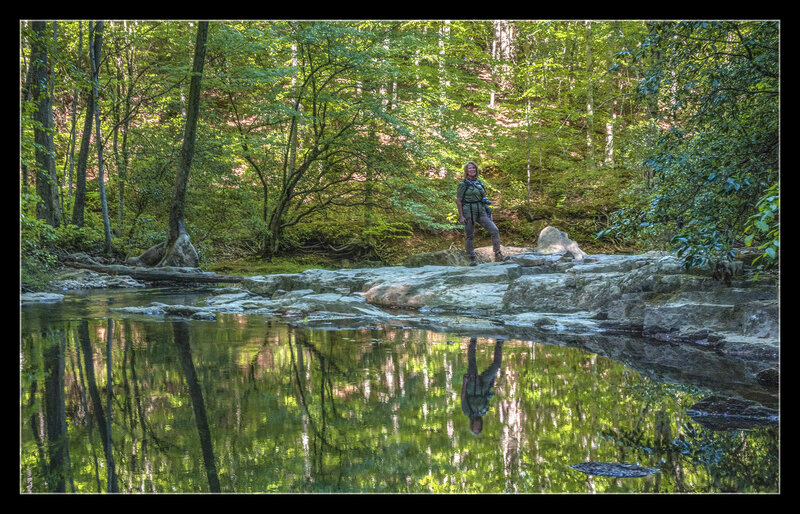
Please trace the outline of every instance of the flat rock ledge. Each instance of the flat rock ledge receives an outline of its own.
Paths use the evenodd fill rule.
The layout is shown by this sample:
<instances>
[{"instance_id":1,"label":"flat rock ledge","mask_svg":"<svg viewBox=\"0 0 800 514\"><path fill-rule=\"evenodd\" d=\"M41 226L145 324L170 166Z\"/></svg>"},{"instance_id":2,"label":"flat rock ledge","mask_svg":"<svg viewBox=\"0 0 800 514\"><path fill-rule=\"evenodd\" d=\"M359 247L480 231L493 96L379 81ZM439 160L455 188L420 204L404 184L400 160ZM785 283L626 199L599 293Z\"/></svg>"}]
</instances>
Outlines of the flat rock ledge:
<instances>
[{"instance_id":1,"label":"flat rock ledge","mask_svg":"<svg viewBox=\"0 0 800 514\"><path fill-rule=\"evenodd\" d=\"M207 299L206 305L195 309L205 317L212 312L262 312L313 320L347 319L386 320L411 317L418 320L439 316L456 316L461 324L470 324L464 317L490 319L493 326L545 329L555 332L613 332L645 337L669 343L687 343L745 357L778 358L780 333L778 288L773 278L752 279L741 268L728 285L712 278L710 270L685 271L679 259L662 251L635 255L590 255L577 259L569 252L539 252L527 250L516 254L512 248L508 262L485 262L476 266L432 265L330 270L312 269L301 273L243 277L236 288L221 288ZM146 284L122 275L105 275L87 270L75 270L57 280L51 294L35 293L21 294L21 302L58 301L61 291L84 287L142 287ZM159 309L138 308L145 312L165 312L166 306Z\"/></svg>"},{"instance_id":2,"label":"flat rock ledge","mask_svg":"<svg viewBox=\"0 0 800 514\"><path fill-rule=\"evenodd\" d=\"M400 266L367 269L311 270L297 274L280 274L245 278L241 286L256 298L283 309L287 300L303 299L294 306L308 314L323 312L331 307L331 294L336 296L335 305L347 298L349 307L359 306L354 313L389 318L398 310L413 311L425 315L449 314L491 318L502 325L551 327L555 330L575 329L624 332L667 342L690 343L715 349L778 355L779 339L778 292L776 282L767 278L754 280L741 274L734 277L729 286L712 278L710 272L686 273L679 259L661 251L637 255L593 255L574 260L567 252L553 253L528 252L510 256L510 261L485 263L477 266L428 265L416 267Z\"/></svg>"},{"instance_id":3,"label":"flat rock ledge","mask_svg":"<svg viewBox=\"0 0 800 514\"><path fill-rule=\"evenodd\" d=\"M465 335L524 340L577 347L608 357L656 379L711 387L722 394L748 396L754 400L771 403L777 388L758 382L766 369L776 370L779 357L779 308L777 283L769 278L752 279L741 266L728 285L711 277L712 270L696 270L688 274L678 258L661 251L635 255L588 255L577 259L569 252L527 252L513 254L507 262L486 262L473 267L446 265L398 266L368 269L310 270L302 273L248 277L242 283L242 296L212 299L214 309L268 310L305 326L336 328L357 328L382 324L451 332Z\"/></svg>"},{"instance_id":4,"label":"flat rock ledge","mask_svg":"<svg viewBox=\"0 0 800 514\"><path fill-rule=\"evenodd\" d=\"M778 283L767 276L755 280L746 265L735 268L729 285L712 278L712 269L685 271L679 259L663 251L634 255L576 254L570 251L546 252L506 249L510 259L504 262L483 262L475 266L447 264L422 264L376 268L328 270L314 269L300 273L244 277L236 286L214 289L200 306L158 305L119 308L128 314L211 320L224 313L250 313L277 317L302 326L331 329L377 327L405 327L450 332L469 336L525 340L576 347L614 359L657 379L713 387L727 395L748 391L752 400L775 398L780 341Z\"/></svg>"}]
</instances>

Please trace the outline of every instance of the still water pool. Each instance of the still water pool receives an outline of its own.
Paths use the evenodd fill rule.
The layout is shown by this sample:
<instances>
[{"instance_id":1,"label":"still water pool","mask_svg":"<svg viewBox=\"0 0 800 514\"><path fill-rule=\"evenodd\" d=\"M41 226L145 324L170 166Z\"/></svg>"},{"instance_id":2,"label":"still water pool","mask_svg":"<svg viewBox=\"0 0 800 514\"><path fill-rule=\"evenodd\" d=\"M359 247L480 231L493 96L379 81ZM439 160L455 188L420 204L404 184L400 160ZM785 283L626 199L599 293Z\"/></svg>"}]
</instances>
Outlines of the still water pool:
<instances>
[{"instance_id":1,"label":"still water pool","mask_svg":"<svg viewBox=\"0 0 800 514\"><path fill-rule=\"evenodd\" d=\"M189 305L207 296L203 291L158 290L104 291L68 295L62 303L22 305L20 348L20 492L225 493L302 492L439 493L481 493L778 492L778 427L717 431L706 429L687 416L687 409L709 393L686 386L657 383L612 360L578 349L527 341L478 338L382 325L358 330L323 330L298 327L262 316L222 314L214 321L192 321L127 315L111 308L160 302ZM658 470L645 476L621 477L586 474L571 466L583 463L614 463Z\"/></svg>"}]
</instances>

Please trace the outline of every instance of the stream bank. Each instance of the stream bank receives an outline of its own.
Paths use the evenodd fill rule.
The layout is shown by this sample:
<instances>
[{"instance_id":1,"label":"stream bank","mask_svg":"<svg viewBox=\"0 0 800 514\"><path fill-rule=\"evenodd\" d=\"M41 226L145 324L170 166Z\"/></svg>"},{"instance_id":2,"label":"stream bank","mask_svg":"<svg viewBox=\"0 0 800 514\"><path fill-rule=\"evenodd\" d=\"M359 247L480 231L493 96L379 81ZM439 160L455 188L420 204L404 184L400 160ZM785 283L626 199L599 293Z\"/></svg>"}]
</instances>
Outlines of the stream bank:
<instances>
[{"instance_id":1,"label":"stream bank","mask_svg":"<svg viewBox=\"0 0 800 514\"><path fill-rule=\"evenodd\" d=\"M460 250L437 252L401 266L333 270L311 269L303 272L246 277L232 287L215 287L200 305L154 305L117 308L130 315L177 317L213 321L219 313L265 314L304 326L331 329L389 325L483 337L532 340L548 344L575 346L620 361L642 373L666 381L678 381L702 387L713 385L724 393L767 403L776 403L780 353L778 285L767 276L755 280L745 265L734 268L730 284L714 279L710 270L685 270L678 258L664 252L652 252L636 255L589 255L566 249L544 252L529 248L505 248L509 261L490 262L484 257L476 267L460 265ZM127 277L83 269L71 271L53 284L54 288L71 289L82 287L144 287L146 283ZM44 296L21 295L21 301L58 301L63 291Z\"/></svg>"}]
</instances>

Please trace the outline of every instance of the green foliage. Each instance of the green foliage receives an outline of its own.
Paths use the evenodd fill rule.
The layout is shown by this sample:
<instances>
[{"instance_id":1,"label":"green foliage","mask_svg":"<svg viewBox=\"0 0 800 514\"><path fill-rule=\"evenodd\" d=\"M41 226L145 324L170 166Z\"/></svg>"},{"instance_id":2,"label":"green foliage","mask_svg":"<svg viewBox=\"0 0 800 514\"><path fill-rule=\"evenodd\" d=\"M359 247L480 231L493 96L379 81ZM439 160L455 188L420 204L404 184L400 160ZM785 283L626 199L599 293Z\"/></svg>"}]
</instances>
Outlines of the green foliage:
<instances>
[{"instance_id":1,"label":"green foliage","mask_svg":"<svg viewBox=\"0 0 800 514\"><path fill-rule=\"evenodd\" d=\"M358 254L374 258L382 244L405 239L412 233L441 238L457 227L453 194L465 160L477 160L491 192L496 220L503 227L504 241L533 239L546 221L581 234L602 232L598 243L645 248L673 248L689 261L723 258L742 242L764 248L761 267L777 266L777 232L760 230L772 222L770 206L755 207L765 190L777 181L778 71L776 22L591 22L560 20L495 22L491 20L329 21L223 20L211 22L197 139L187 195L186 220L206 265L220 259L301 251L308 241L328 240L331 247L365 245ZM109 65L101 70L100 109L106 145L106 187L116 248L132 254L163 240L183 131L183 112L191 65L195 29L184 21L126 21L106 24L103 53ZM71 121L75 92L76 140L72 140L70 123L58 123L54 141L60 195L70 210L74 183L73 149L79 147L87 81L88 22L82 22L82 47L78 21L58 21L48 46L53 72L55 118ZM30 102L21 103L21 160L32 179L35 146ZM94 150L88 158L87 227L99 218ZM92 248L93 233L64 235L67 246ZM22 47L34 36L22 21ZM590 92L595 106L591 118L586 111Z\"/></svg>"},{"instance_id":2,"label":"green foliage","mask_svg":"<svg viewBox=\"0 0 800 514\"><path fill-rule=\"evenodd\" d=\"M381 242L389 239L404 238L410 238L413 234L413 228L407 223L389 221L382 217L372 218L372 224L364 230L363 235L368 238Z\"/></svg>"},{"instance_id":3,"label":"green foliage","mask_svg":"<svg viewBox=\"0 0 800 514\"><path fill-rule=\"evenodd\" d=\"M22 288L36 290L41 288L47 281L47 273L56 263L56 258L52 250L52 243L56 240L55 229L43 220L23 214L20 214L20 275Z\"/></svg>"},{"instance_id":4,"label":"green foliage","mask_svg":"<svg viewBox=\"0 0 800 514\"><path fill-rule=\"evenodd\" d=\"M89 225L83 227L79 227L72 225L66 225L55 228L55 238L53 242L58 249L69 253L74 252L81 252L94 253L102 250L104 243L104 235L101 226Z\"/></svg>"},{"instance_id":5,"label":"green foliage","mask_svg":"<svg viewBox=\"0 0 800 514\"><path fill-rule=\"evenodd\" d=\"M644 240L654 237L661 242L669 241L688 266L731 258L733 247L744 240L746 225L762 191L778 179L778 128L777 22L691 22L679 23L655 22L643 47L653 62L640 86L642 94L658 96L668 106L661 119L658 143L644 160L643 167L647 174L646 184L635 184L627 192L626 208L617 213L610 232L625 237Z\"/></svg>"},{"instance_id":6,"label":"green foliage","mask_svg":"<svg viewBox=\"0 0 800 514\"><path fill-rule=\"evenodd\" d=\"M780 245L779 214L779 204L780 197L779 184L775 183L766 192L757 205L758 213L751 216L744 231L746 235L744 241L747 246L751 246L757 242L762 243L757 247L764 252L753 261L761 269L766 270L777 266L779 262Z\"/></svg>"},{"instance_id":7,"label":"green foliage","mask_svg":"<svg viewBox=\"0 0 800 514\"><path fill-rule=\"evenodd\" d=\"M36 195L30 194L21 196L19 224L20 230L20 265L22 287L26 289L39 290L48 282L48 274L57 264L59 255L76 252L99 253L104 249L104 234L102 230L102 223L96 216L84 227L79 228L73 225L54 227L30 214L34 210L33 206L38 199Z\"/></svg>"}]
</instances>

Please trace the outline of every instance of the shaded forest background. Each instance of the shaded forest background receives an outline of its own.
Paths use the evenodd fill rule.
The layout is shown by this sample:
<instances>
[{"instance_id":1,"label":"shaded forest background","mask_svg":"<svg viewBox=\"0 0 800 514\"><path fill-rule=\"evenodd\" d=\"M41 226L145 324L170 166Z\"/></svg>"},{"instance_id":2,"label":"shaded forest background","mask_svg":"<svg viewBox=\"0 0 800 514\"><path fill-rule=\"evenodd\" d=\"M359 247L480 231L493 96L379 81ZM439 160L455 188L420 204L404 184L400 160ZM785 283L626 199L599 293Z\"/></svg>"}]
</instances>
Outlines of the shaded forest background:
<instances>
[{"instance_id":1,"label":"shaded forest background","mask_svg":"<svg viewBox=\"0 0 800 514\"><path fill-rule=\"evenodd\" d=\"M779 255L780 30L778 21L674 21L492 20L326 21L210 21L201 78L199 118L185 202L185 226L204 269L244 274L357 265L398 264L409 254L463 246L453 195L467 159L478 162L506 246L534 246L540 229L549 224L565 231L589 253L671 249L692 266L729 259L740 247L758 250L757 267L776 269ZM83 251L110 261L123 261L165 240L183 139L198 23L185 21L20 21L20 251L23 288L38 288L64 255Z\"/></svg>"}]
</instances>

